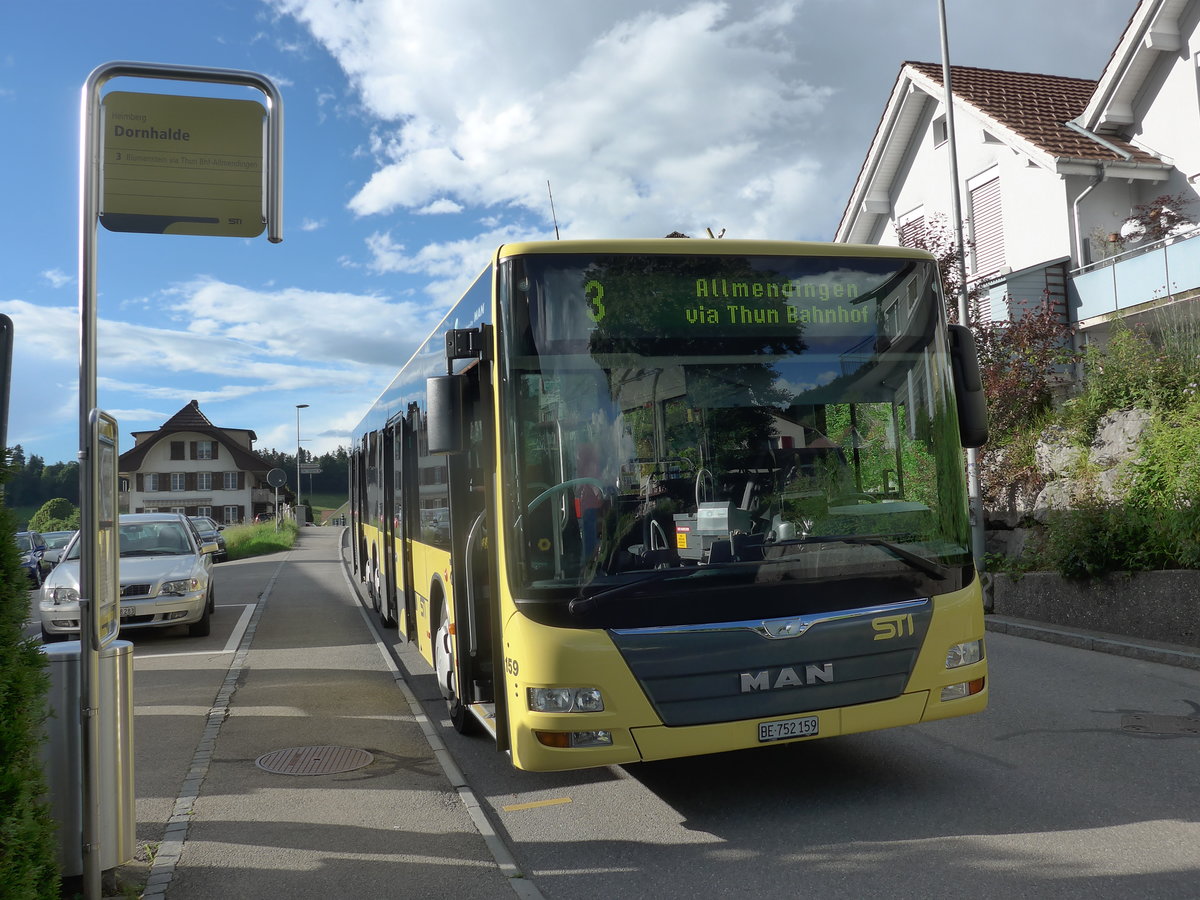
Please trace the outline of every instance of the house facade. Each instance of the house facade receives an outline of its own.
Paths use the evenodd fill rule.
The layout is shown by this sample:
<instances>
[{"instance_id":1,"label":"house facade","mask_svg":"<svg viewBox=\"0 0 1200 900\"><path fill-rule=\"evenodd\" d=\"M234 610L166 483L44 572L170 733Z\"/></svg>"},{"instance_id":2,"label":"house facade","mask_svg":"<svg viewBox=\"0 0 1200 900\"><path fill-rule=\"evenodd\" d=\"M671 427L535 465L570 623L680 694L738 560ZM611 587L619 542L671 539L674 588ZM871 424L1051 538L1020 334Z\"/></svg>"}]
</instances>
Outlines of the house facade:
<instances>
[{"instance_id":1,"label":"house facade","mask_svg":"<svg viewBox=\"0 0 1200 900\"><path fill-rule=\"evenodd\" d=\"M954 115L947 118L941 64L910 62L903 64L836 232L837 241L911 245L939 219L949 226L953 212L948 118L953 118L961 209L970 246L967 277L984 289L984 315L998 321L1020 317L1022 309L1050 302L1085 339L1102 337L1115 315L1148 320L1200 291L1200 230L1182 225L1160 233L1130 225L1130 217L1153 218L1169 202L1168 212L1200 222L1200 0L1144 0L1134 5L1131 18L1099 80L953 66Z\"/></svg>"},{"instance_id":2,"label":"house facade","mask_svg":"<svg viewBox=\"0 0 1200 900\"><path fill-rule=\"evenodd\" d=\"M193 400L156 430L133 433L134 447L120 455L118 464L120 484L119 503L121 512L180 512L189 515L206 515L225 525L250 521L260 512L274 511L274 490L268 487L266 480L270 465L253 451L253 443L257 438L253 430L220 428L213 425L201 411L197 402Z\"/></svg>"}]
</instances>

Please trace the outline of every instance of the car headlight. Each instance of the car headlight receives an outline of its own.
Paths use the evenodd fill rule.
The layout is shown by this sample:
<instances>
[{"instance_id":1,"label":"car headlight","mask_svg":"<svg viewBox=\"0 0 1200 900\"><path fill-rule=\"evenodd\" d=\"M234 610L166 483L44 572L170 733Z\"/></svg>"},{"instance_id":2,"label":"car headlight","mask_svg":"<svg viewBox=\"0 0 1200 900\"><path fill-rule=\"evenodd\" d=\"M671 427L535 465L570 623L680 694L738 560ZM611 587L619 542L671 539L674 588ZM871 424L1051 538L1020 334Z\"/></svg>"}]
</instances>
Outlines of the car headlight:
<instances>
[{"instance_id":1,"label":"car headlight","mask_svg":"<svg viewBox=\"0 0 1200 900\"><path fill-rule=\"evenodd\" d=\"M163 583L160 589L160 594L183 595L196 590L199 588L199 580L195 578L165 582Z\"/></svg>"},{"instance_id":2,"label":"car headlight","mask_svg":"<svg viewBox=\"0 0 1200 900\"><path fill-rule=\"evenodd\" d=\"M531 688L527 689L528 706L531 711L554 713L577 712L599 712L604 710L604 703L600 690L594 687L576 688Z\"/></svg>"},{"instance_id":3,"label":"car headlight","mask_svg":"<svg viewBox=\"0 0 1200 900\"><path fill-rule=\"evenodd\" d=\"M975 640L953 645L947 650L946 668L951 669L976 663L983 659L983 640Z\"/></svg>"},{"instance_id":4,"label":"car headlight","mask_svg":"<svg viewBox=\"0 0 1200 900\"><path fill-rule=\"evenodd\" d=\"M55 604L76 603L80 600L80 593L76 588L68 587L51 587L47 589L48 598Z\"/></svg>"}]
</instances>

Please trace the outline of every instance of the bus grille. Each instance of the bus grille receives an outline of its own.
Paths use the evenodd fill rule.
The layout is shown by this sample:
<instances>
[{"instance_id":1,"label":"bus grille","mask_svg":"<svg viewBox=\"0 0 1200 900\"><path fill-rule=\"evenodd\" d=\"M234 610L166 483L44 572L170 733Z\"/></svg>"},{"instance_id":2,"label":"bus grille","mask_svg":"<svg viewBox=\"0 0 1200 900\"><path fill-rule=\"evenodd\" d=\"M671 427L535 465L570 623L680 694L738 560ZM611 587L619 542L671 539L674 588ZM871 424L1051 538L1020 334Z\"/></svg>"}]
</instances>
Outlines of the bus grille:
<instances>
[{"instance_id":1,"label":"bus grille","mask_svg":"<svg viewBox=\"0 0 1200 900\"><path fill-rule=\"evenodd\" d=\"M907 683L932 617L932 601L922 600L899 604L787 619L746 621L689 626L609 630L611 637L666 726L684 726L773 717L884 700L901 695ZM785 623L801 623L796 637L769 637L768 633L786 631Z\"/></svg>"}]
</instances>

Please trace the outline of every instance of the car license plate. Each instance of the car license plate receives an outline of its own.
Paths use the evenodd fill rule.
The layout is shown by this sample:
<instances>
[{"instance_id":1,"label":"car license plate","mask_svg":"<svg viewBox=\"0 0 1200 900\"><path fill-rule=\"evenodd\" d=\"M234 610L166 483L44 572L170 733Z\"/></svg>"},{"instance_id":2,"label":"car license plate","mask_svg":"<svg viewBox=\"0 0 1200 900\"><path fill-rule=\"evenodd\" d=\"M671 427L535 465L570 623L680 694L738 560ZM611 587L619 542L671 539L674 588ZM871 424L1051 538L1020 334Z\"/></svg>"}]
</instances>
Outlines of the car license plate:
<instances>
[{"instance_id":1,"label":"car license plate","mask_svg":"<svg viewBox=\"0 0 1200 900\"><path fill-rule=\"evenodd\" d=\"M819 732L819 719L816 715L785 720L759 723L759 742L767 742L792 738L816 736Z\"/></svg>"},{"instance_id":2,"label":"car license plate","mask_svg":"<svg viewBox=\"0 0 1200 900\"><path fill-rule=\"evenodd\" d=\"M122 606L120 609L120 617L122 618L131 617L137 614L134 606Z\"/></svg>"}]
</instances>

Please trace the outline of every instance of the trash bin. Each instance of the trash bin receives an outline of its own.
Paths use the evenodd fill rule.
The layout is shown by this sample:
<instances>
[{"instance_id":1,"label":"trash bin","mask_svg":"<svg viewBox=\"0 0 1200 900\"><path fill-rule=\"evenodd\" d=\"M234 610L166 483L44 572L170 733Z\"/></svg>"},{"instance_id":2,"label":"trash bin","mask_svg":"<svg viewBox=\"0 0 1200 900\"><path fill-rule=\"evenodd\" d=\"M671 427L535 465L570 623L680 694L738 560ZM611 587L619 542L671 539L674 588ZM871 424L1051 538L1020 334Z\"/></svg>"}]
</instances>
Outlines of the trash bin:
<instances>
[{"instance_id":1,"label":"trash bin","mask_svg":"<svg viewBox=\"0 0 1200 900\"><path fill-rule=\"evenodd\" d=\"M133 742L132 643L118 639L99 653L99 745L97 749L99 775L97 836L101 870L109 870L132 860L135 850L135 813L133 783ZM41 754L48 787L51 814L58 826L58 858L62 876L83 875L82 842L83 831L82 798L83 734L80 721L81 651L79 640L45 645L50 681L48 700L50 715L46 722L46 737Z\"/></svg>"}]
</instances>

